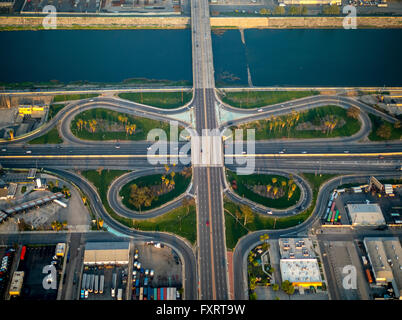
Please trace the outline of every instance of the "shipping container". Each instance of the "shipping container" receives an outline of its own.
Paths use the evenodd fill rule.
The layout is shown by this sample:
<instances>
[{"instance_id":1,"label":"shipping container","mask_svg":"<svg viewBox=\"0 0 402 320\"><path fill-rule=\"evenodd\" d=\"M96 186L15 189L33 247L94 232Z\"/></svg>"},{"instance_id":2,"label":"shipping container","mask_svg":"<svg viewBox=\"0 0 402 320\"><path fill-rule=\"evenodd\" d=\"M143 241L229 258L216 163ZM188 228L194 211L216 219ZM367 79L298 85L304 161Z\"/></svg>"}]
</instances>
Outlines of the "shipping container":
<instances>
[{"instance_id":1,"label":"shipping container","mask_svg":"<svg viewBox=\"0 0 402 320\"><path fill-rule=\"evenodd\" d=\"M144 288L142 287L140 287L140 295L139 300L143 300L143 296Z\"/></svg>"}]
</instances>

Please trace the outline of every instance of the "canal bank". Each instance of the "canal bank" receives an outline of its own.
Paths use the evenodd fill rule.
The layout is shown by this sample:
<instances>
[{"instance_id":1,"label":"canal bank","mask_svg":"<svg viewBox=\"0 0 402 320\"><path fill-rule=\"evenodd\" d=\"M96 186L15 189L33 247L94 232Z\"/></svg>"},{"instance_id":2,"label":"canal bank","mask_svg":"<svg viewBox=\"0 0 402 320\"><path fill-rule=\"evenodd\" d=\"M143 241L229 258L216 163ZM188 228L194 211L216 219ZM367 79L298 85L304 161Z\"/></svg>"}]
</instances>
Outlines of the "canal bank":
<instances>
[{"instance_id":1,"label":"canal bank","mask_svg":"<svg viewBox=\"0 0 402 320\"><path fill-rule=\"evenodd\" d=\"M120 17L112 16L108 17L102 16L65 16L61 17L57 17L57 28L60 29L179 29L190 28L191 22L190 17ZM283 29L306 28L318 29L323 28L343 28L343 23L344 17L293 17L286 16L282 17L210 17L211 28L231 28L248 29L252 28L275 29ZM44 17L34 16L2 16L0 19L0 31L23 30L39 30L43 29L42 23ZM377 28L381 29L402 28L402 17L366 17L362 16L357 18L357 24L358 28Z\"/></svg>"}]
</instances>

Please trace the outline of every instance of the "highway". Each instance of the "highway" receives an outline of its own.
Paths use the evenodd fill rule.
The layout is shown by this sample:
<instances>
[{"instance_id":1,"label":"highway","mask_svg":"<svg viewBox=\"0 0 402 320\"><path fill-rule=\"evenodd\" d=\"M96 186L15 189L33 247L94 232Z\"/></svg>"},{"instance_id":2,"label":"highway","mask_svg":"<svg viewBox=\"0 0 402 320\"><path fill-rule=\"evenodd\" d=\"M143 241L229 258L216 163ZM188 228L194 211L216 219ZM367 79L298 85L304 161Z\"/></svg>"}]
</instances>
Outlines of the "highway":
<instances>
[{"instance_id":1,"label":"highway","mask_svg":"<svg viewBox=\"0 0 402 320\"><path fill-rule=\"evenodd\" d=\"M221 180L223 167L208 163L199 166L193 164L193 179L196 192L197 212L197 247L200 300L228 300L228 280L226 251L225 230L223 210L222 187ZM194 99L192 103L195 112L196 130L199 137L210 135L204 131L218 128L215 109L215 89L211 34L209 18L209 5L207 0L191 0L191 15L193 66ZM209 152L209 150L201 150L201 152ZM197 149L191 152L198 152Z\"/></svg>"}]
</instances>

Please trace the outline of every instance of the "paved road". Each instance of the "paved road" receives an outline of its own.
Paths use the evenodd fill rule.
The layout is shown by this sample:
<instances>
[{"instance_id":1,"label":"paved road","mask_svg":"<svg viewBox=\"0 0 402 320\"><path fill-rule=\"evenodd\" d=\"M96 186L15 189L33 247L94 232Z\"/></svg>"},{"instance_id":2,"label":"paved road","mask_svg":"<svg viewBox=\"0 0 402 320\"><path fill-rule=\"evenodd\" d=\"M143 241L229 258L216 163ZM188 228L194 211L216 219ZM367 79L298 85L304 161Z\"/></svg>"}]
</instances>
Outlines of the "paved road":
<instances>
[{"instance_id":1,"label":"paved road","mask_svg":"<svg viewBox=\"0 0 402 320\"><path fill-rule=\"evenodd\" d=\"M228 281L226 249L221 177L223 173L223 167L207 164L203 166L193 166L194 187L196 191L197 207L198 262L199 270L200 300L228 300ZM205 129L214 129L218 127L215 110L215 87L211 35L209 16L209 5L207 0L191 0L193 69L194 98L193 102L195 114L197 136L205 136Z\"/></svg>"}]
</instances>

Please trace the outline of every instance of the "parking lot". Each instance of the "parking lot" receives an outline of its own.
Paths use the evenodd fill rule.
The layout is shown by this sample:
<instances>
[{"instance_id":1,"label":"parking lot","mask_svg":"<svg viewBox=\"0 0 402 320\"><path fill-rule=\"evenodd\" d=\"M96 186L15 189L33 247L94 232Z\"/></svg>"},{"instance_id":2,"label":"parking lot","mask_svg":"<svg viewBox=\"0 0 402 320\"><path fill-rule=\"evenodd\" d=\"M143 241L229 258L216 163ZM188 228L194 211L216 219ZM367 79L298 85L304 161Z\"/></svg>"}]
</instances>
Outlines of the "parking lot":
<instances>
[{"instance_id":1,"label":"parking lot","mask_svg":"<svg viewBox=\"0 0 402 320\"><path fill-rule=\"evenodd\" d=\"M387 224L394 224L397 220L401 220L402 214L402 188L395 188L394 191L394 196L392 197L383 195L380 197L375 193L369 193L361 192L363 193L346 192L341 194L336 200L336 207L339 211L341 216L341 224L351 224L349 216L346 212L345 206L348 204L366 203L367 200L371 203L378 203L381 208L384 218ZM394 215L390 215L393 213L399 213L399 217Z\"/></svg>"},{"instance_id":2,"label":"parking lot","mask_svg":"<svg viewBox=\"0 0 402 320\"><path fill-rule=\"evenodd\" d=\"M141 264L141 267L145 269L153 269L155 274L152 283L153 287L182 287L182 265L178 256L171 248L167 247L157 248L151 244L142 243L135 246L138 250L139 256L138 260Z\"/></svg>"},{"instance_id":3,"label":"parking lot","mask_svg":"<svg viewBox=\"0 0 402 320\"><path fill-rule=\"evenodd\" d=\"M41 272L45 266L50 265L55 254L56 245L48 245L44 246L27 246L26 252L24 260L19 262L18 271L23 271L25 272L23 285L21 295L16 299L29 300L56 300L57 296L57 289L45 289L43 286L43 280L47 275ZM58 262L55 266L58 272L57 281L57 287L58 287L62 265L62 259L58 258Z\"/></svg>"},{"instance_id":4,"label":"parking lot","mask_svg":"<svg viewBox=\"0 0 402 320\"><path fill-rule=\"evenodd\" d=\"M369 288L364 273L364 271L359 253L354 242L350 241L323 241L321 244L324 265L329 287L329 292L332 294L331 299L340 300L369 300ZM346 275L343 271L345 266L351 266L355 267L357 279L356 280L357 288L344 288L343 281Z\"/></svg>"},{"instance_id":5,"label":"parking lot","mask_svg":"<svg viewBox=\"0 0 402 320\"><path fill-rule=\"evenodd\" d=\"M88 13L96 13L99 8L100 0L42 0L44 1L36 0L27 0L22 8L22 12L42 12L43 8L48 5L52 5L55 6L58 13L65 12L67 13L72 12L77 13L81 12Z\"/></svg>"},{"instance_id":6,"label":"parking lot","mask_svg":"<svg viewBox=\"0 0 402 320\"><path fill-rule=\"evenodd\" d=\"M100 288L100 282L98 282L98 292L93 291L88 293L88 300L113 300L117 299L117 295L118 289L122 289L123 294L122 297L124 300L126 296L127 274L127 266L101 266L89 267L84 267L83 273L89 275L94 274L95 276L98 275L98 279L100 279L102 274L104 277L104 282L103 293L99 292ZM116 284L113 283L113 274L116 274ZM112 297L112 287L114 289L114 293ZM81 287L82 289L82 282Z\"/></svg>"},{"instance_id":7,"label":"parking lot","mask_svg":"<svg viewBox=\"0 0 402 320\"><path fill-rule=\"evenodd\" d=\"M0 300L4 300L6 295L6 290L10 281L12 277L11 268L13 261L15 258L15 250L9 247L0 247L0 257L1 261L0 272Z\"/></svg>"}]
</instances>

